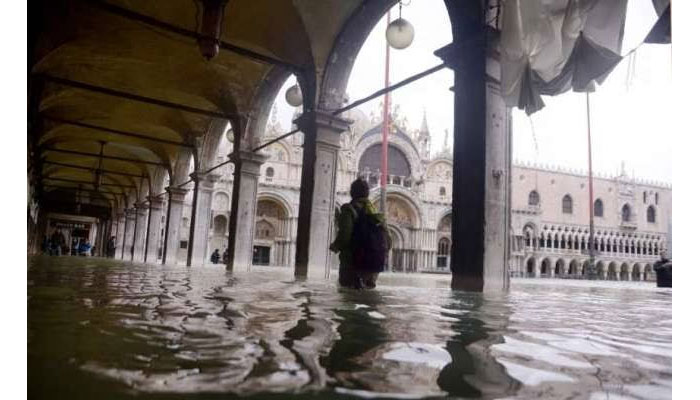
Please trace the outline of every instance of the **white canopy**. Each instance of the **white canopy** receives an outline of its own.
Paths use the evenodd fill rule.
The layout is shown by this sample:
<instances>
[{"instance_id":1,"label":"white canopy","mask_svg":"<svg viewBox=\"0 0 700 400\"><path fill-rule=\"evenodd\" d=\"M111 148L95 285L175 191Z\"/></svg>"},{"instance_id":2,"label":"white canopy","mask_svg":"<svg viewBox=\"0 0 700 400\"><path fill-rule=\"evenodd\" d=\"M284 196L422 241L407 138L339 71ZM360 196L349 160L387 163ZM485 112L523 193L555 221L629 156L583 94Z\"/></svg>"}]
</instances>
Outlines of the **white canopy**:
<instances>
[{"instance_id":1,"label":"white canopy","mask_svg":"<svg viewBox=\"0 0 700 400\"><path fill-rule=\"evenodd\" d=\"M502 93L508 106L517 106L530 114L544 107L541 95L556 95L572 89L576 91L591 91L595 88L593 82L601 83L622 58L620 54L627 8L627 0L505 0L500 47L501 57L501 75ZM669 6L669 0L652 0L659 15Z\"/></svg>"}]
</instances>

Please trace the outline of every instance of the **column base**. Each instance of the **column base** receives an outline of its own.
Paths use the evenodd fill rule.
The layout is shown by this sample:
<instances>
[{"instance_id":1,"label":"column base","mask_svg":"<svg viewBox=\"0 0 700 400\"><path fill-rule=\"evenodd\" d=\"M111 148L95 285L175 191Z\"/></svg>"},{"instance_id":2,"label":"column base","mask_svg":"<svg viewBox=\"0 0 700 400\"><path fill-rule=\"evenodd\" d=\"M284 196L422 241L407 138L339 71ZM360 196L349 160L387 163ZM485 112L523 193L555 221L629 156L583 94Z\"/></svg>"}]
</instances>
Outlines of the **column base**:
<instances>
[{"instance_id":1,"label":"column base","mask_svg":"<svg viewBox=\"0 0 700 400\"><path fill-rule=\"evenodd\" d=\"M473 292L483 292L484 284L483 278L472 277L468 276L461 275L457 275L453 273L452 276L451 287L453 290L457 290Z\"/></svg>"}]
</instances>

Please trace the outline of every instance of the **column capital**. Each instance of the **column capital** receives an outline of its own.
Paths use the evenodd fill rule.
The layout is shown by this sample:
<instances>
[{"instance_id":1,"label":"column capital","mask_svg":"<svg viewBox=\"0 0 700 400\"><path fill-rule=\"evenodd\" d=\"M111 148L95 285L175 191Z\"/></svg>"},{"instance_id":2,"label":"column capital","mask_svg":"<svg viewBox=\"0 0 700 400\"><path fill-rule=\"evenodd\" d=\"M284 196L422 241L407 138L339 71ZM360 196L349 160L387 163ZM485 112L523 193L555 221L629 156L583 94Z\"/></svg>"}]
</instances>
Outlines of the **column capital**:
<instances>
[{"instance_id":1,"label":"column capital","mask_svg":"<svg viewBox=\"0 0 700 400\"><path fill-rule=\"evenodd\" d=\"M241 162L246 163L251 163L261 165L266 162L269 156L263 153L244 150L240 150L240 151L232 153L228 155L229 159L234 163L239 163Z\"/></svg>"},{"instance_id":2,"label":"column capital","mask_svg":"<svg viewBox=\"0 0 700 400\"><path fill-rule=\"evenodd\" d=\"M193 181L198 181L201 185L201 183L208 184L212 184L216 183L221 176L220 174L212 173L213 172L207 173L196 171L189 175Z\"/></svg>"},{"instance_id":3,"label":"column capital","mask_svg":"<svg viewBox=\"0 0 700 400\"><path fill-rule=\"evenodd\" d=\"M315 123L319 131L331 132L339 135L340 134L348 130L353 121L332 114L331 112L323 110L316 110L314 111L309 111L305 112L293 121L302 131L308 130L310 123Z\"/></svg>"},{"instance_id":4,"label":"column capital","mask_svg":"<svg viewBox=\"0 0 700 400\"><path fill-rule=\"evenodd\" d=\"M148 209L148 208L145 203L146 202L138 202L134 203L134 209L135 211Z\"/></svg>"},{"instance_id":5,"label":"column capital","mask_svg":"<svg viewBox=\"0 0 700 400\"><path fill-rule=\"evenodd\" d=\"M199 183L199 191L205 190L209 190L210 191L214 189L214 186L221 176L220 174L196 172L189 175L192 179L192 180Z\"/></svg>"},{"instance_id":6,"label":"column capital","mask_svg":"<svg viewBox=\"0 0 700 400\"><path fill-rule=\"evenodd\" d=\"M256 176L260 176L260 166L266 162L269 156L263 153L240 150L240 151L229 154L229 158L234 164L236 168L240 168L242 174L243 173L250 174Z\"/></svg>"},{"instance_id":7,"label":"column capital","mask_svg":"<svg viewBox=\"0 0 700 400\"><path fill-rule=\"evenodd\" d=\"M164 201L161 197L157 196L148 196L147 199L149 203L152 208L161 208L164 202Z\"/></svg>"},{"instance_id":8,"label":"column capital","mask_svg":"<svg viewBox=\"0 0 700 400\"><path fill-rule=\"evenodd\" d=\"M188 189L178 188L180 187L170 186L172 187L167 187L166 190L169 194L169 201L182 203L184 200L184 198L188 191Z\"/></svg>"},{"instance_id":9,"label":"column capital","mask_svg":"<svg viewBox=\"0 0 700 400\"><path fill-rule=\"evenodd\" d=\"M456 71L464 68L471 63L480 57L473 57L473 53L475 49L485 50L486 44L486 35L482 32L474 32L470 38L465 40L454 41L447 45L434 51L434 55L441 59L447 66L449 68Z\"/></svg>"}]
</instances>

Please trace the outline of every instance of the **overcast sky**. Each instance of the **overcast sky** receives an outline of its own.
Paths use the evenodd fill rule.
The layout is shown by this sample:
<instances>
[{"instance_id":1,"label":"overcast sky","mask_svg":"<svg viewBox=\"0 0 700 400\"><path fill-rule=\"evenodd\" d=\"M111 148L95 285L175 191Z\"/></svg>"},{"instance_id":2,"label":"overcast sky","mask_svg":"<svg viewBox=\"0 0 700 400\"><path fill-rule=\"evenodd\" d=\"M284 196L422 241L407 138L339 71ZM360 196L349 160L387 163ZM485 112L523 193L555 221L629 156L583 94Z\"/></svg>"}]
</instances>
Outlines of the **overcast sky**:
<instances>
[{"instance_id":1,"label":"overcast sky","mask_svg":"<svg viewBox=\"0 0 700 400\"><path fill-rule=\"evenodd\" d=\"M631 71L630 57L625 58L591 97L593 167L596 172L617 173L623 161L628 174L641 178L671 182L671 128L668 120L671 116L671 45L644 45L638 48ZM570 92L554 97L543 97L547 107L531 116L532 124L524 112L516 109L513 113L514 159L587 170L586 111L584 94ZM416 34L413 44L408 49L391 51L390 75L392 84L438 64L442 61L432 54L435 50L450 43L452 39L449 20L443 2L438 0L412 0L411 4L403 9L403 16L413 24ZM419 128L425 108L431 133L433 154L442 149L446 130L452 135L453 119L452 71L446 69L392 92L392 104L398 104L410 127ZM358 56L348 84L348 93L351 101L368 95L383 87L386 18L383 18L373 30ZM626 54L641 43L656 19L651 0L630 0L622 52ZM287 130L293 110L284 101L284 90L293 83L293 78L283 88L276 101L280 123ZM379 113L379 99L359 107L368 115L373 111ZM398 6L392 9L392 20L398 16Z\"/></svg>"}]
</instances>

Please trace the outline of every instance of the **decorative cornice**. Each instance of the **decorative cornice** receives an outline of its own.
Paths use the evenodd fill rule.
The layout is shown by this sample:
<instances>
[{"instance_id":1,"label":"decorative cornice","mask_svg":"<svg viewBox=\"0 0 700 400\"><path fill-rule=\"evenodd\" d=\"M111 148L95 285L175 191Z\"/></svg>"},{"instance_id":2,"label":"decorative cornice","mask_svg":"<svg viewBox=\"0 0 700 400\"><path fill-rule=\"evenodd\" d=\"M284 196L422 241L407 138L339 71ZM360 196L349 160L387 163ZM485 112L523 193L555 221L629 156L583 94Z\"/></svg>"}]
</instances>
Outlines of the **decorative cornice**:
<instances>
[{"instance_id":1,"label":"decorative cornice","mask_svg":"<svg viewBox=\"0 0 700 400\"><path fill-rule=\"evenodd\" d=\"M513 167L520 168L538 170L538 171L559 173L577 176L586 178L588 176L588 172L584 170L551 164L540 163L528 161L514 160ZM672 185L666 182L626 176L616 176L615 174L607 172L593 172L593 178L608 180L618 182L628 182L633 184L657 187L665 189L672 189Z\"/></svg>"}]
</instances>

